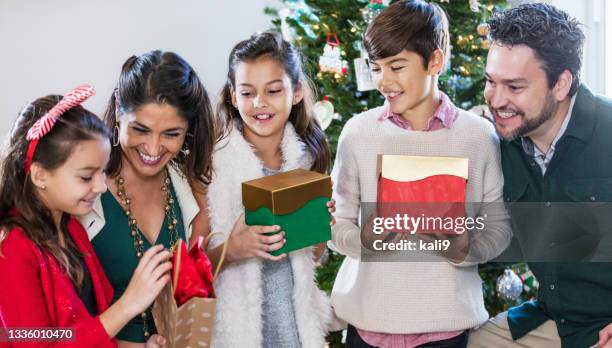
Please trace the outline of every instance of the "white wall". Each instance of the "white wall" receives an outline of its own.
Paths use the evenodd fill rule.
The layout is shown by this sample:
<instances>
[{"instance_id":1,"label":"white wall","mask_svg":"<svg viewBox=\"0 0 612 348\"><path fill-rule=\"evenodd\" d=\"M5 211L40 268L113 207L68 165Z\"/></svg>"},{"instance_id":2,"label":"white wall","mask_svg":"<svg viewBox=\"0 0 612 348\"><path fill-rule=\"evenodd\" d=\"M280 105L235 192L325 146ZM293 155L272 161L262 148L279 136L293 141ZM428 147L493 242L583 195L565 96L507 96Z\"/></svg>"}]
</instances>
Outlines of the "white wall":
<instances>
[{"instance_id":1,"label":"white wall","mask_svg":"<svg viewBox=\"0 0 612 348\"><path fill-rule=\"evenodd\" d=\"M99 114L103 112L107 100L119 74L122 63L132 54L140 54L153 49L173 50L183 56L197 71L211 95L215 99L225 79L227 55L234 44L254 32L271 27L270 18L262 14L265 5L281 6L278 0L230 0L222 1L200 0L85 0L0 0L0 139L4 138L18 112L26 102L40 96L52 93L63 93L81 83L91 83L99 93L86 103L86 107ZM545 0L566 10L586 24L587 38L583 78L596 92L604 93L605 86L604 59L605 43L612 41L612 36L604 40L603 29L603 3L611 0Z\"/></svg>"},{"instance_id":2,"label":"white wall","mask_svg":"<svg viewBox=\"0 0 612 348\"><path fill-rule=\"evenodd\" d=\"M542 2L550 4L564 10L583 24L583 30L585 34L584 53L581 76L582 82L586 83L592 91L601 94L606 94L612 98L612 0L507 0L511 6L517 6L523 3Z\"/></svg>"},{"instance_id":3,"label":"white wall","mask_svg":"<svg viewBox=\"0 0 612 348\"><path fill-rule=\"evenodd\" d=\"M121 65L130 55L143 53L153 49L171 50L177 52L195 68L210 94L215 99L225 80L228 54L235 43L248 37L251 33L271 28L271 18L262 13L265 5L280 6L280 2L273 0L231 0L227 1L187 0L166 1L158 0L0 0L0 139L4 139L19 111L26 102L47 94L63 94L80 83L91 83L97 90L97 95L86 102L85 107L101 115L120 72Z\"/></svg>"},{"instance_id":4,"label":"white wall","mask_svg":"<svg viewBox=\"0 0 612 348\"><path fill-rule=\"evenodd\" d=\"M611 0L550 0L544 1L562 9L577 19L584 25L583 29L586 37L584 48L583 66L581 78L589 87L594 92L602 94L606 94L606 68L612 68L607 61L612 60L612 57L606 57L606 45L610 45L612 37L606 35L605 27L606 21L611 22L612 18L605 16L605 10L606 2L612 2Z\"/></svg>"},{"instance_id":5,"label":"white wall","mask_svg":"<svg viewBox=\"0 0 612 348\"><path fill-rule=\"evenodd\" d=\"M607 18L605 25L605 52L606 72L605 70L606 91L606 95L612 99L612 1L607 0L604 4L605 10L605 14L604 18Z\"/></svg>"}]
</instances>

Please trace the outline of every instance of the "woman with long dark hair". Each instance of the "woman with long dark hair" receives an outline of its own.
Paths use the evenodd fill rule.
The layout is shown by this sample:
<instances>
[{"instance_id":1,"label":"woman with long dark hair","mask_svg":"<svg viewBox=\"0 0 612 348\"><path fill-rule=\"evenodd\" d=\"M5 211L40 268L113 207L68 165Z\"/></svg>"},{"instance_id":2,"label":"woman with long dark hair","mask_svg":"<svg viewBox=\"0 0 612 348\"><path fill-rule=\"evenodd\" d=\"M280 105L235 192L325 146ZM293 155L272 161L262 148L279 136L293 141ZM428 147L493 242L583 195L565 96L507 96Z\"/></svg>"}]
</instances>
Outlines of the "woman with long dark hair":
<instances>
[{"instance_id":1,"label":"woman with long dark hair","mask_svg":"<svg viewBox=\"0 0 612 348\"><path fill-rule=\"evenodd\" d=\"M104 116L104 121L112 133L111 140L110 162L106 170L108 190L96 201L92 212L79 218L86 229L95 251L115 290L114 300L121 296L140 259L151 245L161 244L170 249L178 240L189 241L193 223L200 210L194 196L194 189L203 192L211 176L210 158L216 138L216 124L207 93L194 69L184 59L172 52L152 51L139 56L132 56L125 62ZM124 346L139 346L157 331L149 308L134 319L116 336Z\"/></svg>"}]
</instances>

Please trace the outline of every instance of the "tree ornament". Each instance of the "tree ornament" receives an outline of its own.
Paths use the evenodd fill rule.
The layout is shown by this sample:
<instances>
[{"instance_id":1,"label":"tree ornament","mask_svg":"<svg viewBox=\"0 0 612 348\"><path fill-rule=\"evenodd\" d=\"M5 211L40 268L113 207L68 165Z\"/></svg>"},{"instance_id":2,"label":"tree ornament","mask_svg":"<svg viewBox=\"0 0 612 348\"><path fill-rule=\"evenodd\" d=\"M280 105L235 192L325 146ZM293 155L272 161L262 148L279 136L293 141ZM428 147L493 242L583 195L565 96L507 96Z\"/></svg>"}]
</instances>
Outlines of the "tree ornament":
<instances>
[{"instance_id":1,"label":"tree ornament","mask_svg":"<svg viewBox=\"0 0 612 348\"><path fill-rule=\"evenodd\" d=\"M285 2L286 6L278 11L278 15L281 21L280 24L281 32L284 39L293 43L298 37L295 29L291 27L287 21L287 19L294 19L298 24L310 38L315 38L316 35L310 26L303 23L300 19L303 15L311 21L319 21L318 17L313 13L309 6L306 5L303 0L290 0Z\"/></svg>"},{"instance_id":2,"label":"tree ornament","mask_svg":"<svg viewBox=\"0 0 612 348\"><path fill-rule=\"evenodd\" d=\"M336 34L337 33L327 33L327 42L324 48L323 54L319 58L319 68L321 72L328 72L332 73L337 74L339 78L343 76L347 73L348 69L348 65L347 61L342 59L341 54L340 46L340 42Z\"/></svg>"},{"instance_id":3,"label":"tree ornament","mask_svg":"<svg viewBox=\"0 0 612 348\"><path fill-rule=\"evenodd\" d=\"M489 33L489 28L488 24L484 23L482 23L477 26L477 31L478 35L483 36L483 37L488 35Z\"/></svg>"},{"instance_id":4,"label":"tree ornament","mask_svg":"<svg viewBox=\"0 0 612 348\"><path fill-rule=\"evenodd\" d=\"M386 7L386 4L381 0L370 0L368 5L362 10L362 13L364 21L368 24ZM386 3L388 4L388 0Z\"/></svg>"},{"instance_id":5,"label":"tree ornament","mask_svg":"<svg viewBox=\"0 0 612 348\"><path fill-rule=\"evenodd\" d=\"M496 288L498 296L505 300L512 301L516 301L520 296L523 290L523 284L521 280L511 268L507 268L501 276L497 279Z\"/></svg>"},{"instance_id":6,"label":"tree ornament","mask_svg":"<svg viewBox=\"0 0 612 348\"><path fill-rule=\"evenodd\" d=\"M368 58L361 57L354 59L355 76L357 84L357 91L365 91L374 90L375 88L372 80L370 68Z\"/></svg>"},{"instance_id":7,"label":"tree ornament","mask_svg":"<svg viewBox=\"0 0 612 348\"><path fill-rule=\"evenodd\" d=\"M524 286L523 285L524 291L528 292L532 290L537 290L539 287L539 283L530 269L526 269L528 270L524 273L520 275L521 280L522 279Z\"/></svg>"},{"instance_id":8,"label":"tree ornament","mask_svg":"<svg viewBox=\"0 0 612 348\"><path fill-rule=\"evenodd\" d=\"M322 101L316 102L313 107L313 112L322 129L324 130L329 127L334 117L334 109L333 104L329 101L329 97L325 96Z\"/></svg>"},{"instance_id":9,"label":"tree ornament","mask_svg":"<svg viewBox=\"0 0 612 348\"><path fill-rule=\"evenodd\" d=\"M479 12L480 4L478 0L469 0L469 3L471 11L475 12Z\"/></svg>"},{"instance_id":10,"label":"tree ornament","mask_svg":"<svg viewBox=\"0 0 612 348\"><path fill-rule=\"evenodd\" d=\"M354 60L354 65L355 77L357 84L357 91L365 91L374 90L375 86L372 80L368 57L362 42L360 41L353 45L360 51L360 57L355 59Z\"/></svg>"}]
</instances>

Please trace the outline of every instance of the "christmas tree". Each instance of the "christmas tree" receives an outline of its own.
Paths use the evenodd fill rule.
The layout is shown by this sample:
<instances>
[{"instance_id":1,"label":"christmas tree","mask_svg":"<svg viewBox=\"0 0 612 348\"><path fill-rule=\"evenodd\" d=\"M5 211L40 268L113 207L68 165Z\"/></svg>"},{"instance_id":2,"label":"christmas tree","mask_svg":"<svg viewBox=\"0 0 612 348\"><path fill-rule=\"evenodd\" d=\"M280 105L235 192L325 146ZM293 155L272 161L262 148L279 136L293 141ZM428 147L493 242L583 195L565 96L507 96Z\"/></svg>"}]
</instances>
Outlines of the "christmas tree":
<instances>
[{"instance_id":1,"label":"christmas tree","mask_svg":"<svg viewBox=\"0 0 612 348\"><path fill-rule=\"evenodd\" d=\"M362 38L369 21L390 3L386 0L282 0L282 8L266 8L264 12L273 17L272 21L276 29L300 48L304 55L306 72L317 86L321 108L317 115L324 126L329 123L326 132L334 154L340 132L349 118L365 110L382 105L385 99L368 82L369 74L362 43ZM506 0L435 0L447 12L450 22L451 55L447 72L440 77L440 87L460 108L469 109L483 105L484 75L484 65L489 44L486 21L493 13L508 6ZM487 310L493 315L534 296L537 284L525 264L514 265L512 269L515 273L504 273L505 266L489 264L481 266L480 272L484 282L483 289ZM321 288L330 293L338 267L342 261L342 256L331 252L328 261L318 270L318 280ZM505 290L497 291L496 286L499 278L501 285L517 284L516 272L525 278L526 290L517 297L516 293L510 294ZM332 346L338 345L339 339L336 335L329 338ZM330 112L329 105L333 105L334 112Z\"/></svg>"}]
</instances>

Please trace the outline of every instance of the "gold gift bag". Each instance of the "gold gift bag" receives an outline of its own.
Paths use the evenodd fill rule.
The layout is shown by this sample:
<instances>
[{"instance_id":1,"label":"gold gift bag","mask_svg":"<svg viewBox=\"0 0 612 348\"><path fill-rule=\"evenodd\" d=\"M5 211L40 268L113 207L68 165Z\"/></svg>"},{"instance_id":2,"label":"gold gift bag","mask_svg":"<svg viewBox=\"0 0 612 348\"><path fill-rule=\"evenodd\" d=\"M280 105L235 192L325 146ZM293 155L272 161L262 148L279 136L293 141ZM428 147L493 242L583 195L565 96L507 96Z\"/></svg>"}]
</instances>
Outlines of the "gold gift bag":
<instances>
[{"instance_id":1,"label":"gold gift bag","mask_svg":"<svg viewBox=\"0 0 612 348\"><path fill-rule=\"evenodd\" d=\"M168 283L160 293L153 306L152 312L158 334L168 339L167 348L193 348L210 347L214 322L216 306L216 298L201 298L195 297L190 299L181 306L178 307L174 298L174 290L177 285ZM222 265L225 255L227 243L224 243L219 262L214 273L213 279L216 279ZM174 271L175 273L174 282L178 281L178 274L180 270L180 262ZM177 257L180 261L181 247L176 247ZM207 245L213 232L207 238L204 244Z\"/></svg>"}]
</instances>

